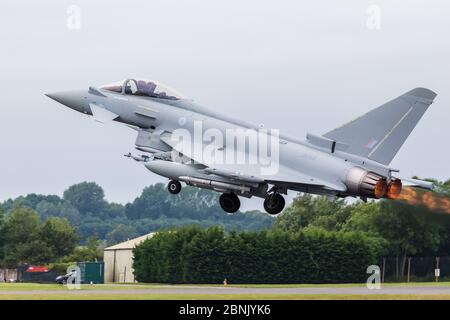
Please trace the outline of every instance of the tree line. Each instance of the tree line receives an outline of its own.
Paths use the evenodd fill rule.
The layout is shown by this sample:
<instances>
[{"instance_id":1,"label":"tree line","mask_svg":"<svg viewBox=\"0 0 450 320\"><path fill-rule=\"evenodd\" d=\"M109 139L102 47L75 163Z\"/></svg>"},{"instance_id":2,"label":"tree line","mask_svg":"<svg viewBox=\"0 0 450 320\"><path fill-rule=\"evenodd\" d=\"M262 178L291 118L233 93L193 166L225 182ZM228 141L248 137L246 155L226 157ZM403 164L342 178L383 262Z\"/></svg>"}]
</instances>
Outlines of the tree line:
<instances>
[{"instance_id":1,"label":"tree line","mask_svg":"<svg viewBox=\"0 0 450 320\"><path fill-rule=\"evenodd\" d=\"M360 282L367 278L366 268L376 262L383 249L383 242L378 238L369 236L361 232L337 232L313 229L294 232L277 229L255 232L226 232L220 227L201 229L197 227L185 227L174 232L168 231L160 232L134 249L134 266L136 280L141 282L164 283L220 283L226 279L230 283L331 283Z\"/></svg>"},{"instance_id":2,"label":"tree line","mask_svg":"<svg viewBox=\"0 0 450 320\"><path fill-rule=\"evenodd\" d=\"M285 211L277 217L271 230L248 232L228 232L216 227L202 229L191 227L161 232L136 247L134 264L136 279L145 282L181 283L220 283L225 278L234 283L277 283L358 282L367 278L366 269L369 265L378 263L380 257L396 257L399 264L400 276L405 273L407 257L416 256L449 256L450 250L450 180L444 183L435 181L439 188L433 193L415 190L415 199L388 200L350 203L342 199L332 199L304 194L299 194Z\"/></svg>"},{"instance_id":3,"label":"tree line","mask_svg":"<svg viewBox=\"0 0 450 320\"><path fill-rule=\"evenodd\" d=\"M189 187L185 187L179 195L175 196L168 193L164 184L160 183L145 188L140 196L125 205L106 201L103 188L93 182L84 182L70 186L62 195L64 196L31 194L7 200L0 204L0 265L14 267L20 263L37 264L62 263L80 261L102 260L102 248L151 232L169 228L176 228L187 224L207 227L220 224L227 230L258 230L271 227L274 219L268 215L255 211L230 215L224 213L218 204L218 194L211 191Z\"/></svg>"},{"instance_id":4,"label":"tree line","mask_svg":"<svg viewBox=\"0 0 450 320\"><path fill-rule=\"evenodd\" d=\"M58 217L49 217L42 220L38 213L31 208L16 206L6 216L4 210L0 208L0 259L2 262L2 267L15 267L21 264L33 264L66 263L81 261L93 261L102 258L101 244L94 236L88 239L85 246L79 246L79 237L76 229L69 223L67 219Z\"/></svg>"},{"instance_id":5,"label":"tree line","mask_svg":"<svg viewBox=\"0 0 450 320\"><path fill-rule=\"evenodd\" d=\"M290 205L276 218L257 211L248 212L231 215L224 213L217 204L217 192L187 187L177 196L170 195L163 184L150 185L133 201L124 205L106 201L102 187L92 182L85 182L69 187L62 196L29 194L0 203L0 263L13 266L19 263L53 263L101 259L103 247L154 231L170 230L168 237L165 233L149 241L160 241L157 247L150 245L151 251L142 251L141 258L151 264L152 258L148 252L153 252L157 256L176 256L184 250L193 250L194 244L210 253L213 258L218 253L223 259L239 264L220 243L228 243L244 263L252 265L252 258L262 262L256 251L266 252L261 243L273 242L283 246L292 241L303 250L308 246L321 252L319 256L324 257L326 251L339 252L338 247L313 247L308 240L318 245L331 239L342 245L342 250L347 252L345 238L362 239L361 243L372 248L368 256L363 255L361 259L372 260L374 255L399 257L400 269L404 272L406 259L410 256L447 256L450 251L450 180L444 183L435 181L439 187L436 194L413 191L417 198L412 201L399 200L395 201L388 200L363 202L299 194ZM211 239L218 248L216 253L213 244L209 247L201 241L182 238L175 247L171 247L171 235L179 228L186 225L196 225L187 235L199 235L194 239ZM155 270L192 270L200 266L184 268L179 260L168 260L149 271L153 278ZM234 277L236 270L221 268L220 273ZM210 234L199 229L221 226ZM207 258L191 251L188 255L180 255L186 259L191 256ZM277 257L275 248L265 255ZM268 261L264 264L280 267L277 263ZM440 196L440 200L433 199L434 195ZM161 278L169 281L166 275Z\"/></svg>"},{"instance_id":6,"label":"tree line","mask_svg":"<svg viewBox=\"0 0 450 320\"><path fill-rule=\"evenodd\" d=\"M94 182L83 182L71 186L63 192L63 196L31 194L4 201L0 206L7 216L15 207L20 206L32 209L37 212L42 220L53 217L64 218L77 229L81 243L85 243L89 237L94 236L104 241L106 245L111 245L160 229L177 227L188 224L194 224L204 227L220 224L227 230L257 230L270 228L275 220L267 214L262 214L258 211L240 212L233 215L226 215L218 204L218 194L214 192L190 187L183 188L182 192L176 196L169 194L164 184L160 183L146 187L139 196L129 203L123 204L106 201L103 188Z\"/></svg>"},{"instance_id":7,"label":"tree line","mask_svg":"<svg viewBox=\"0 0 450 320\"><path fill-rule=\"evenodd\" d=\"M314 229L342 232L354 231L361 232L373 237L377 237L385 242L385 249L384 256L395 257L399 262L400 275L405 274L407 258L412 256L431 257L440 256L444 257L450 255L450 179L444 183L434 181L438 187L435 192L427 192L419 190L414 190L415 198L408 202L407 199L374 201L366 203L359 201L350 205L341 199L331 200L325 197L315 197L305 194L297 196L292 203L275 222L274 228L295 232L299 230Z\"/></svg>"}]
</instances>

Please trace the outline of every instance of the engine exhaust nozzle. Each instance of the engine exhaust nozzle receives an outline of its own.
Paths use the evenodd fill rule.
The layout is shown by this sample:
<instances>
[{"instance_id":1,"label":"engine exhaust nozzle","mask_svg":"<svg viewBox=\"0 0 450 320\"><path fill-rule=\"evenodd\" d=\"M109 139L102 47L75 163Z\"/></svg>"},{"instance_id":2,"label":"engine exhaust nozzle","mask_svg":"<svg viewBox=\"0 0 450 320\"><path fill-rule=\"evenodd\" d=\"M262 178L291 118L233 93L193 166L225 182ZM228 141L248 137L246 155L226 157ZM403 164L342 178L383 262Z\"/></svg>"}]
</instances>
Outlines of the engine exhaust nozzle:
<instances>
[{"instance_id":1,"label":"engine exhaust nozzle","mask_svg":"<svg viewBox=\"0 0 450 320\"><path fill-rule=\"evenodd\" d=\"M383 197L387 194L388 186L386 180L386 178L376 173L365 170L359 167L355 167L350 169L347 175L345 184L346 183L349 193L356 196L360 196L374 198L378 199Z\"/></svg>"},{"instance_id":2,"label":"engine exhaust nozzle","mask_svg":"<svg viewBox=\"0 0 450 320\"><path fill-rule=\"evenodd\" d=\"M402 189L402 183L400 179L393 179L388 185L387 187L387 191L385 197L389 199L398 199L401 193Z\"/></svg>"}]
</instances>

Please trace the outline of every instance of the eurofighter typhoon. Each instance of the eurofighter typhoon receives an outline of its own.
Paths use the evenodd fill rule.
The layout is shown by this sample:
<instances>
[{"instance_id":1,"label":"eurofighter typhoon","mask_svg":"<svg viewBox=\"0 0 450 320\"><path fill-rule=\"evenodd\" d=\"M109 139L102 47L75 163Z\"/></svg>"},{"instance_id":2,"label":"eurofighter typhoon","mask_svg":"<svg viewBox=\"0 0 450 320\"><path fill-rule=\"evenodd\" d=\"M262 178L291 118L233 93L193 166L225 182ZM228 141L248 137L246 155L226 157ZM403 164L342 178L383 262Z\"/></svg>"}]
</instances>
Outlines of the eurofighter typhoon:
<instances>
[{"instance_id":1,"label":"eurofighter typhoon","mask_svg":"<svg viewBox=\"0 0 450 320\"><path fill-rule=\"evenodd\" d=\"M179 193L183 183L201 188L211 189L221 193L219 201L224 211L232 213L240 209L240 197L259 197L263 199L264 209L270 214L279 214L285 206L284 196L289 190L338 197L358 197L365 201L369 198L381 198L396 199L405 185L430 189L434 186L428 182L398 177L399 171L388 166L436 96L433 91L423 88L416 88L366 113L360 117L322 135L308 134L304 140L283 134L275 129L269 129L242 120L229 114L220 113L202 106L158 82L140 79L128 79L113 84L76 91L70 91L47 94L52 99L74 110L91 116L97 121L103 123L113 121L124 123L137 132L135 147L140 153L136 155L129 153L125 155L141 163L149 170L169 179L168 191L173 194Z\"/></svg>"}]
</instances>

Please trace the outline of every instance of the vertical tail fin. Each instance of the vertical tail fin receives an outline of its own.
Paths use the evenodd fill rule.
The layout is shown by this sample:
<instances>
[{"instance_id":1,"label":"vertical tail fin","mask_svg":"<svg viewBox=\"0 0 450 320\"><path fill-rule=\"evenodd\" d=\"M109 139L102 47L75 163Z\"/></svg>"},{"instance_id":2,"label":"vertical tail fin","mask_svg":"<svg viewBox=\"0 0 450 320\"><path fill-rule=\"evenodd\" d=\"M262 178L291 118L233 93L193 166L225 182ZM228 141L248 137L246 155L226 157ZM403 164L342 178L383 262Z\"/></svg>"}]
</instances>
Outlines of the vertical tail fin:
<instances>
[{"instance_id":1,"label":"vertical tail fin","mask_svg":"<svg viewBox=\"0 0 450 320\"><path fill-rule=\"evenodd\" d=\"M428 89L422 88L416 88L394 99L350 122L325 134L324 136L335 141L341 142L350 145L346 152L368 158L383 164L388 165L401 147L436 96L436 93Z\"/></svg>"}]
</instances>

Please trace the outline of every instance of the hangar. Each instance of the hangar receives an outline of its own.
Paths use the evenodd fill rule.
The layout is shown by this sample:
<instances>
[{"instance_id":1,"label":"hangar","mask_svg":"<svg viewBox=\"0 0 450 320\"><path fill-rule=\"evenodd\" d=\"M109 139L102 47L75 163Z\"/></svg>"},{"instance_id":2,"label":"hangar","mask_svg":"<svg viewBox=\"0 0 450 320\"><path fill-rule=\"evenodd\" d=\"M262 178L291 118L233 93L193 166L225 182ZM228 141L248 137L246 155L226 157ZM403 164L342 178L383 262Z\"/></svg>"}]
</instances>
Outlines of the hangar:
<instances>
[{"instance_id":1,"label":"hangar","mask_svg":"<svg viewBox=\"0 0 450 320\"><path fill-rule=\"evenodd\" d=\"M107 246L104 250L105 283L110 282L130 283L135 282L134 271L132 267L133 261L133 249L145 240L152 237L155 233L150 233L137 238L136 238L108 247Z\"/></svg>"}]
</instances>

